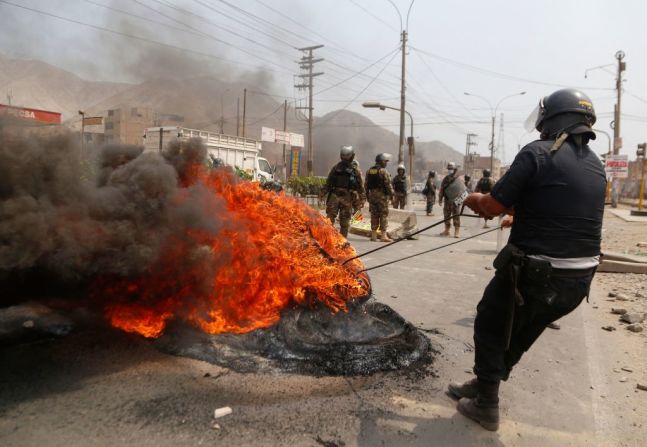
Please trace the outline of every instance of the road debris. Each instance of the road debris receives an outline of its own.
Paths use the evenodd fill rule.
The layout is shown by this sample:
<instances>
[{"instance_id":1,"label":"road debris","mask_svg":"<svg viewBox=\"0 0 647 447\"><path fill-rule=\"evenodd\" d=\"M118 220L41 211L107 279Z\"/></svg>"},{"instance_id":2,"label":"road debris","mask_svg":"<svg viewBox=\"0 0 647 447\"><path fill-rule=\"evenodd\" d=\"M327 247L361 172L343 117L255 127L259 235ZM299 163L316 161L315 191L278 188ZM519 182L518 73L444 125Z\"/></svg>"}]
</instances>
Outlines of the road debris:
<instances>
[{"instance_id":1,"label":"road debris","mask_svg":"<svg viewBox=\"0 0 647 447\"><path fill-rule=\"evenodd\" d=\"M643 391L647 391L647 385L642 384L638 383L640 384L637 384L636 388Z\"/></svg>"},{"instance_id":2,"label":"road debris","mask_svg":"<svg viewBox=\"0 0 647 447\"><path fill-rule=\"evenodd\" d=\"M556 322L551 322L553 323L549 323L547 327L551 329L558 330L562 329L560 324Z\"/></svg>"},{"instance_id":3,"label":"road debris","mask_svg":"<svg viewBox=\"0 0 647 447\"><path fill-rule=\"evenodd\" d=\"M637 323L641 323L644 319L645 318L644 314L636 313L626 313L622 315L620 319L625 322L631 324Z\"/></svg>"},{"instance_id":4,"label":"road debris","mask_svg":"<svg viewBox=\"0 0 647 447\"><path fill-rule=\"evenodd\" d=\"M611 313L621 315L623 315L627 313L627 310L623 308L612 308L611 311Z\"/></svg>"},{"instance_id":5,"label":"road debris","mask_svg":"<svg viewBox=\"0 0 647 447\"><path fill-rule=\"evenodd\" d=\"M602 329L610 332L613 331L614 331L617 329L613 326L603 326Z\"/></svg>"},{"instance_id":6,"label":"road debris","mask_svg":"<svg viewBox=\"0 0 647 447\"><path fill-rule=\"evenodd\" d=\"M633 324L631 324L627 326L627 329L632 332L638 333L643 331L643 327L641 324L637 323Z\"/></svg>"},{"instance_id":7,"label":"road debris","mask_svg":"<svg viewBox=\"0 0 647 447\"><path fill-rule=\"evenodd\" d=\"M228 415L232 413L233 409L232 411L231 407L226 407L217 408L214 412L214 418L217 419Z\"/></svg>"}]
</instances>

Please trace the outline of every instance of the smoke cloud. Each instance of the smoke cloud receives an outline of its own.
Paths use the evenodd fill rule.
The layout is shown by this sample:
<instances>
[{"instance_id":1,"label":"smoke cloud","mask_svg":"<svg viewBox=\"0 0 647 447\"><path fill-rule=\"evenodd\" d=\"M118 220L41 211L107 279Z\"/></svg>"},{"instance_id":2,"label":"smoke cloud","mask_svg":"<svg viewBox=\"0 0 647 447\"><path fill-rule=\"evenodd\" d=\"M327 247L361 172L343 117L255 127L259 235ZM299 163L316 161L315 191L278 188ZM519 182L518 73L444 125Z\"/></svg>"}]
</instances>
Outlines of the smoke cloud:
<instances>
[{"instance_id":1,"label":"smoke cloud","mask_svg":"<svg viewBox=\"0 0 647 447\"><path fill-rule=\"evenodd\" d=\"M144 272L157 260L165 242L171 238L180 238L194 230L215 234L223 228L224 220L213 219L225 210L222 199L206 190L199 183L194 186L181 184L184 174L191 166L204 160L206 149L199 140L176 142L161 156L154 153L142 153L142 148L131 146L108 146L102 149L98 157L98 170L79 157L77 139L68 134L44 138L15 139L5 138L0 144L0 270L5 276L32 269L42 269L73 282L96 274L130 276Z\"/></svg>"}]
</instances>

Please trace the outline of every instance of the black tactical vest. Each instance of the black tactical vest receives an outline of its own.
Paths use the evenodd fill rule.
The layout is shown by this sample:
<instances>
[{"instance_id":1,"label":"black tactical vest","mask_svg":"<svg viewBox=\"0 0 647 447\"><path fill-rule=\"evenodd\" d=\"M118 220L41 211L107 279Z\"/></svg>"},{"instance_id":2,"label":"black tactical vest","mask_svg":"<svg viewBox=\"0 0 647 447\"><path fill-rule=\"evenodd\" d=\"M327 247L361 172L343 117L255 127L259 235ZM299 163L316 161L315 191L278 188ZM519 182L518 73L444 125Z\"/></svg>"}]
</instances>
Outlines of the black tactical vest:
<instances>
[{"instance_id":1,"label":"black tactical vest","mask_svg":"<svg viewBox=\"0 0 647 447\"><path fill-rule=\"evenodd\" d=\"M481 193L485 194L490 192L492 188L492 182L491 178L487 177L484 177L479 180L477 184L477 188Z\"/></svg>"},{"instance_id":2,"label":"black tactical vest","mask_svg":"<svg viewBox=\"0 0 647 447\"><path fill-rule=\"evenodd\" d=\"M393 179L393 183L394 191L398 193L406 193L406 178L407 177L403 178L398 175Z\"/></svg>"},{"instance_id":3,"label":"black tactical vest","mask_svg":"<svg viewBox=\"0 0 647 447\"><path fill-rule=\"evenodd\" d=\"M339 163L335 168L331 180L331 186L334 188L353 189L357 189L358 183L357 177L354 168L350 165L346 165Z\"/></svg>"},{"instance_id":4,"label":"black tactical vest","mask_svg":"<svg viewBox=\"0 0 647 447\"><path fill-rule=\"evenodd\" d=\"M518 203L514 205L515 213L514 222L509 241L527 253L562 258L574 258L600 255L601 234L606 186L606 175L600 160L586 144L580 149L568 140L554 154L549 153L554 140L541 140L529 144L521 151L531 151L537 166L535 175L527 183ZM501 189L505 190L506 185L496 184L492 195L497 196L497 190Z\"/></svg>"},{"instance_id":5,"label":"black tactical vest","mask_svg":"<svg viewBox=\"0 0 647 447\"><path fill-rule=\"evenodd\" d=\"M367 189L370 190L376 189L380 189L385 190L383 176L380 175L380 169L382 169L380 165L375 165L367 171L366 179Z\"/></svg>"}]
</instances>

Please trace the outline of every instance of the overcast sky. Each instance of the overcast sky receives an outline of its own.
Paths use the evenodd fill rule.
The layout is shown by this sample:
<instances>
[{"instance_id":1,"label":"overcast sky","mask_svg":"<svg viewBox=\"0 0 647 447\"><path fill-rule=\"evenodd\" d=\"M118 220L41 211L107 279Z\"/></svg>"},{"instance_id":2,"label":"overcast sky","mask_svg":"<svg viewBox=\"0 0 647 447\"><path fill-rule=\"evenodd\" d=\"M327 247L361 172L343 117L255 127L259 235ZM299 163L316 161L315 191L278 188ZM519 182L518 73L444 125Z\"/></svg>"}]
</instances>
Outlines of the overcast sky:
<instances>
[{"instance_id":1,"label":"overcast sky","mask_svg":"<svg viewBox=\"0 0 647 447\"><path fill-rule=\"evenodd\" d=\"M342 107L362 113L397 133L399 119L398 112L361 109L361 101L377 99L391 106L399 107L400 54L396 52L399 44L400 20L394 6L386 0L0 0L0 51L11 56L39 59L72 71L87 79L137 82L149 77L168 75L181 64L189 72L212 71L224 79L235 79L246 70L264 70L274 79L262 89L281 101L284 96L302 105L303 93L293 88L300 52L294 48L316 44L326 45L314 54L326 59L316 67L325 74L315 80L315 107L317 116ZM498 106L496 131L499 135L499 114L504 112L505 158L511 160L520 145L535 139L536 133L527 134L522 124L540 98L565 85L580 87L592 98L599 118L596 127L609 132L615 100L615 52L622 49L626 54L622 129L624 152L634 159L636 144L647 140L647 2L599 0L523 1L446 1L415 0L408 25L410 49L407 58L407 110L413 115L416 126L414 133L419 140L439 139L464 152L467 132L479 134L477 151L486 154L489 140L491 108L484 100L463 92L483 96L494 106L505 96L525 91L525 95L508 98ZM598 153L606 152L607 138L601 134L593 146ZM410 0L393 0L405 20ZM12 6L8 2L63 17L68 21ZM591 71L585 79L585 69L608 64L612 65ZM90 27L86 24L122 33L129 37ZM158 55L145 61L140 57L149 53ZM161 50L167 57L158 57Z\"/></svg>"}]
</instances>

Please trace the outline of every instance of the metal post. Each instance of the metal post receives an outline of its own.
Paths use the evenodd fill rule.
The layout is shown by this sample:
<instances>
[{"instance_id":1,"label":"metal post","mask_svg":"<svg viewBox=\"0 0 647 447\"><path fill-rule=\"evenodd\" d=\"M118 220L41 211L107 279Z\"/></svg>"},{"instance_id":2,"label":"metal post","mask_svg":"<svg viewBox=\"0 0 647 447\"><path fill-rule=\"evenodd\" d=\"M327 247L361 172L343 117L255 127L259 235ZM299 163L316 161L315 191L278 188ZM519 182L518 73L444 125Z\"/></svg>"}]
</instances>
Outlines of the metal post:
<instances>
[{"instance_id":1,"label":"metal post","mask_svg":"<svg viewBox=\"0 0 647 447\"><path fill-rule=\"evenodd\" d=\"M161 153L163 150L163 127L160 127L159 132L159 152Z\"/></svg>"},{"instance_id":2,"label":"metal post","mask_svg":"<svg viewBox=\"0 0 647 447\"><path fill-rule=\"evenodd\" d=\"M614 120L613 125L614 135L613 154L617 156L622 146L622 141L620 133L621 125L621 104L622 82L622 73L626 67L626 63L622 62L625 56L624 51L618 51L615 55L618 62L616 84L617 101L614 110ZM618 179L614 178L612 181L613 184L612 189L612 207L616 209L618 198Z\"/></svg>"},{"instance_id":3,"label":"metal post","mask_svg":"<svg viewBox=\"0 0 647 447\"><path fill-rule=\"evenodd\" d=\"M84 121L85 116L85 112L80 110L78 111L79 115L81 115L81 124L80 145L80 156L83 157L84 155L84 131L85 119Z\"/></svg>"},{"instance_id":4,"label":"metal post","mask_svg":"<svg viewBox=\"0 0 647 447\"><path fill-rule=\"evenodd\" d=\"M283 170L282 168L283 174L283 179L286 180L287 178L287 169L286 162L287 164L286 155L286 145L284 142L283 147L283 154L282 158ZM284 100L284 122L283 131L287 133L287 100Z\"/></svg>"},{"instance_id":5,"label":"metal post","mask_svg":"<svg viewBox=\"0 0 647 447\"><path fill-rule=\"evenodd\" d=\"M638 210L642 212L643 200L644 193L645 175L645 168L647 164L647 155L646 153L646 158L643 158L642 164L641 177L641 181L639 191L639 199Z\"/></svg>"},{"instance_id":6,"label":"metal post","mask_svg":"<svg viewBox=\"0 0 647 447\"><path fill-rule=\"evenodd\" d=\"M401 84L400 107L400 128L399 141L398 164L402 164L404 160L404 144L405 122L405 89L406 61L406 53L407 31L403 30L401 35L402 51L401 76Z\"/></svg>"},{"instance_id":7,"label":"metal post","mask_svg":"<svg viewBox=\"0 0 647 447\"><path fill-rule=\"evenodd\" d=\"M237 100L237 110L236 129L236 134L237 138L239 136L240 128L240 97L238 97Z\"/></svg>"},{"instance_id":8,"label":"metal post","mask_svg":"<svg viewBox=\"0 0 647 447\"><path fill-rule=\"evenodd\" d=\"M310 62L309 67L308 75L309 81L308 87L309 89L308 112L308 153L307 166L308 176L313 176L313 146L312 135L313 113L313 108L312 104L313 98L313 64ZM313 56L313 49L309 49L309 58L312 62Z\"/></svg>"},{"instance_id":9,"label":"metal post","mask_svg":"<svg viewBox=\"0 0 647 447\"><path fill-rule=\"evenodd\" d=\"M495 175L494 168L494 146L495 128L496 112L494 112L492 116L491 140L490 142L491 162L491 172L493 176ZM498 175L496 175L497 177L498 179Z\"/></svg>"},{"instance_id":10,"label":"metal post","mask_svg":"<svg viewBox=\"0 0 647 447\"><path fill-rule=\"evenodd\" d=\"M245 135L246 113L246 88L244 88L243 107L242 127L242 136L244 139Z\"/></svg>"}]
</instances>

